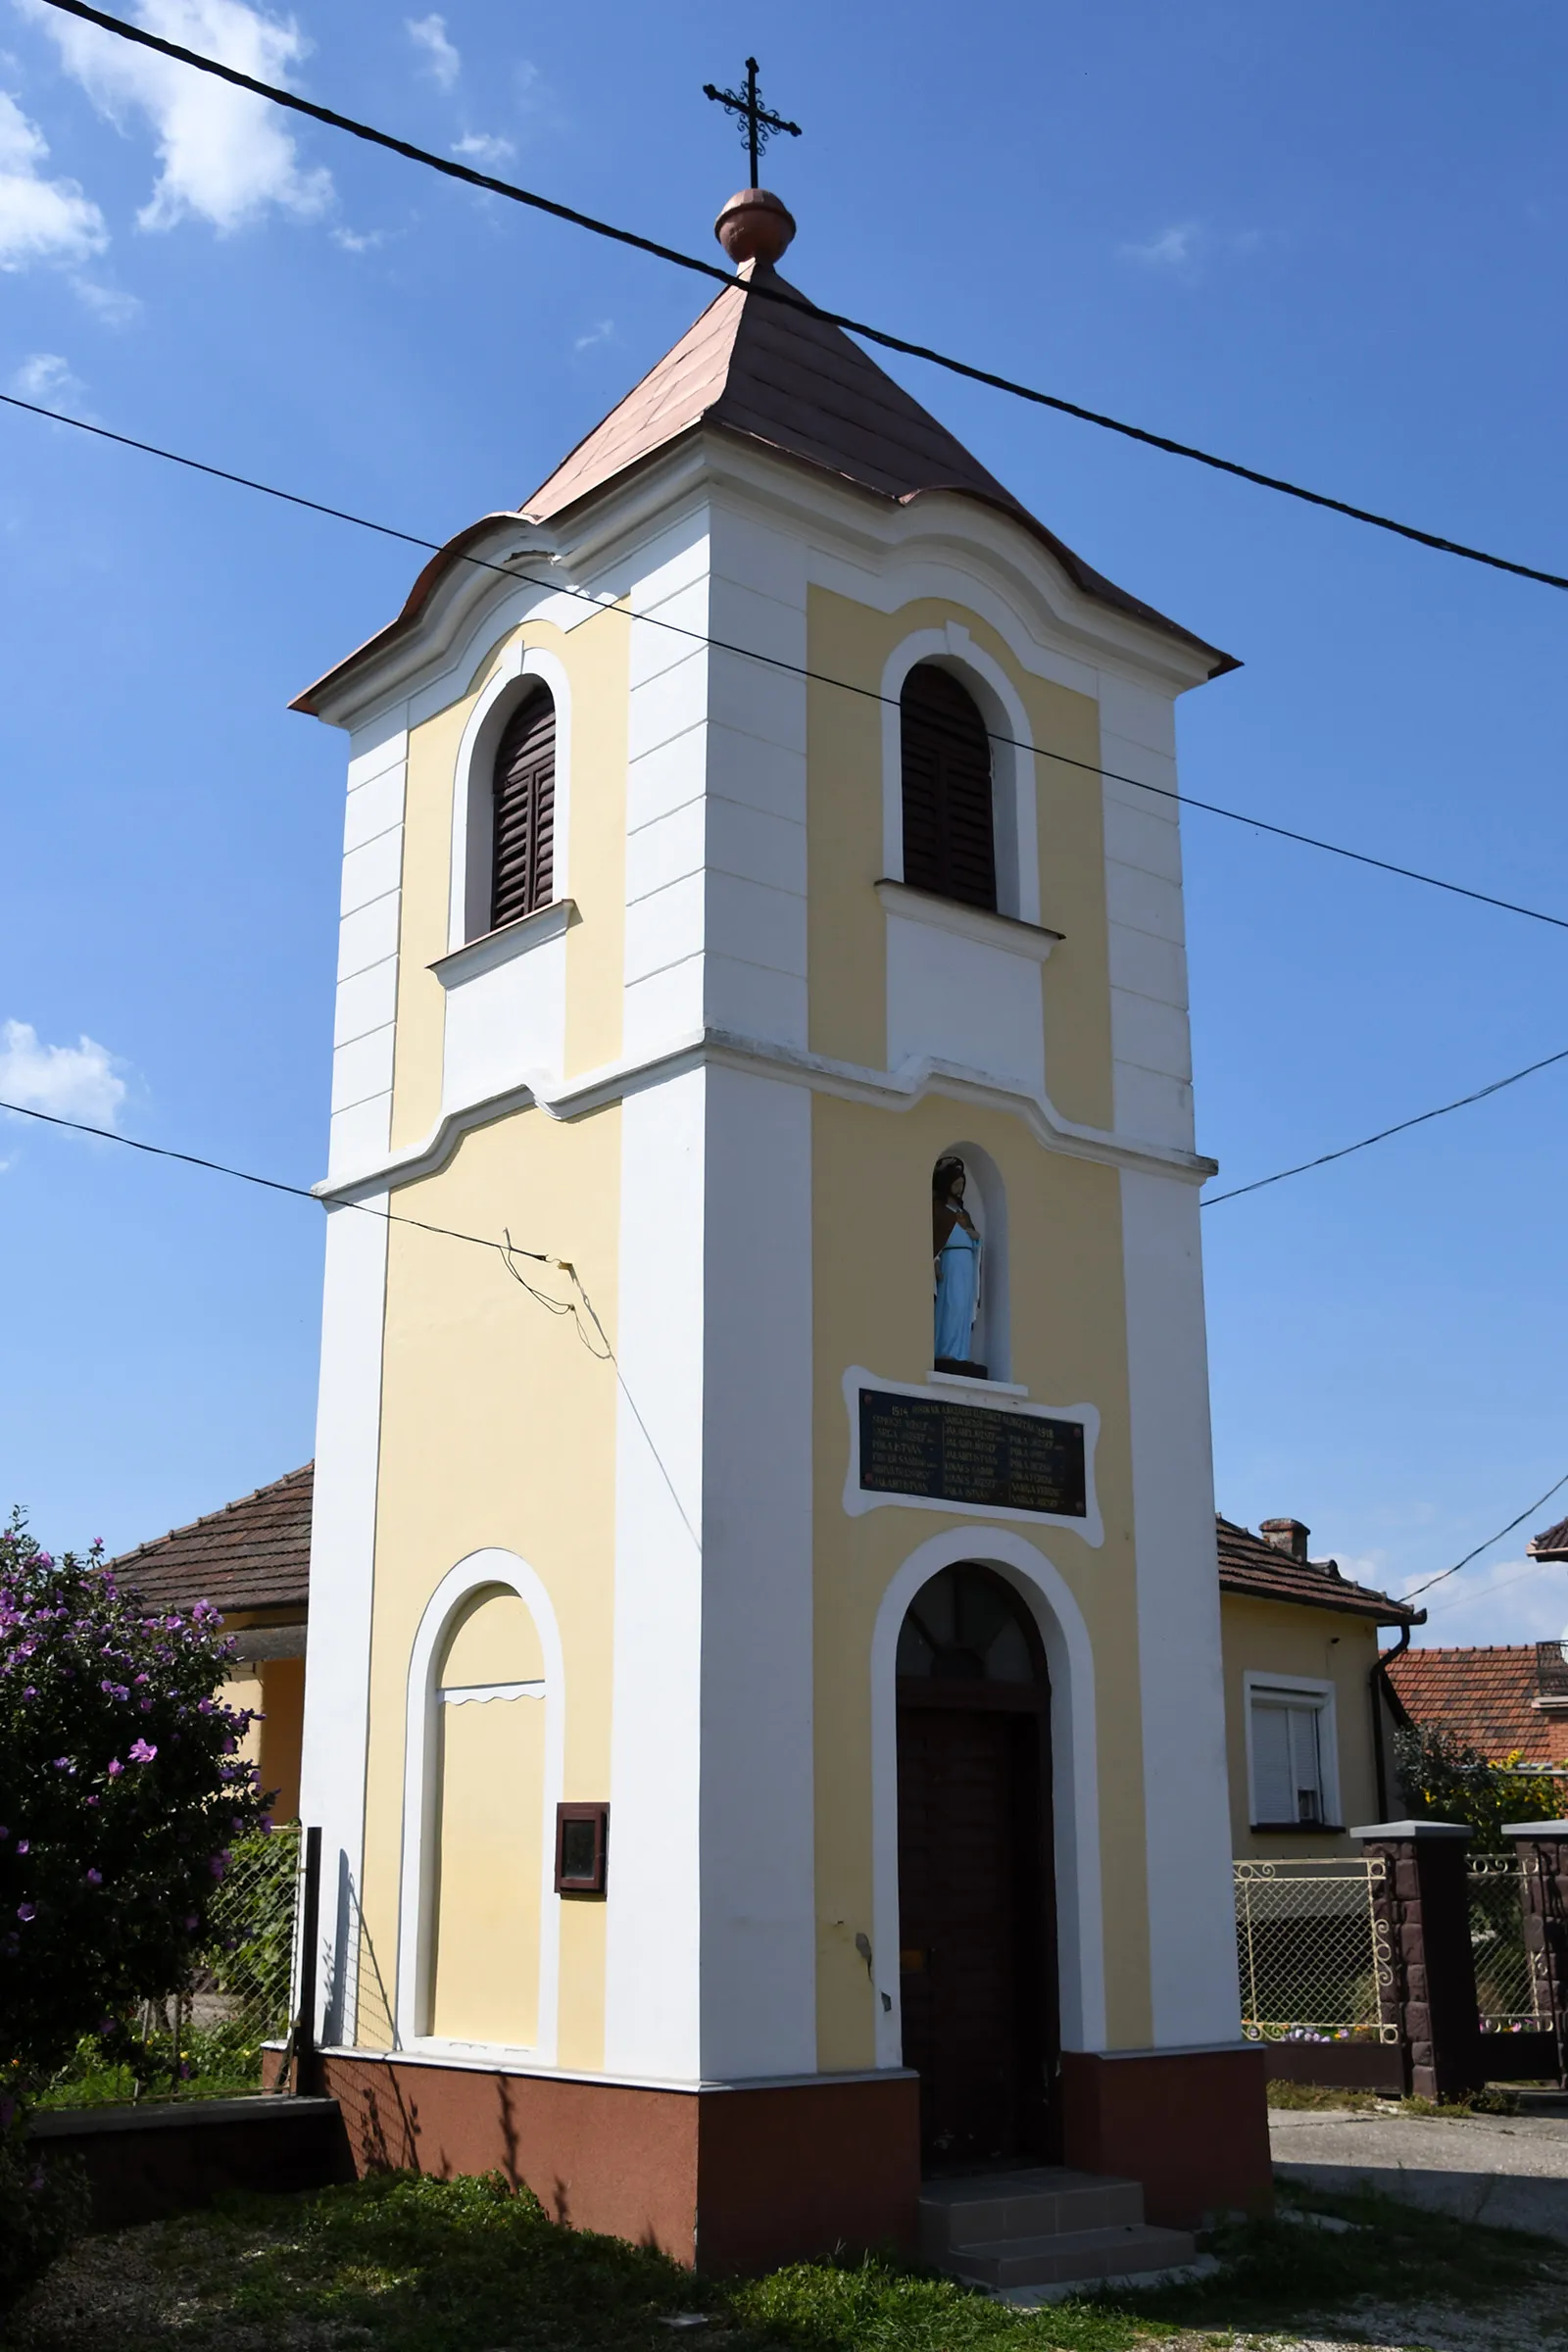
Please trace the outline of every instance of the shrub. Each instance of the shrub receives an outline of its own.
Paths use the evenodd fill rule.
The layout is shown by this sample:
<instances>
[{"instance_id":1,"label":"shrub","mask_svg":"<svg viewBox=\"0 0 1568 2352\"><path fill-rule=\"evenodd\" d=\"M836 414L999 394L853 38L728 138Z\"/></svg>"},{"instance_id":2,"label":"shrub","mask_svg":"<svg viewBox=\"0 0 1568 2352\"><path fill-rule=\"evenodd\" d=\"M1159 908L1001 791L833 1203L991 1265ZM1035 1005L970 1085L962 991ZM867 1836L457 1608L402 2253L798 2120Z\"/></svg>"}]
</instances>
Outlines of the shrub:
<instances>
[{"instance_id":1,"label":"shrub","mask_svg":"<svg viewBox=\"0 0 1568 2352\"><path fill-rule=\"evenodd\" d=\"M117 2018L137 2000L163 1997L181 1985L206 1939L235 1840L260 1830L266 1821L254 1770L236 1752L253 1717L224 1706L217 1695L229 1654L213 1608L149 1616L136 1597L120 1592L97 1544L86 1557L43 1551L16 1512L0 1534L0 2061L24 2089L35 2087L69 2057L85 2034L104 2033L112 2048Z\"/></svg>"},{"instance_id":2,"label":"shrub","mask_svg":"<svg viewBox=\"0 0 1568 2352\"><path fill-rule=\"evenodd\" d=\"M1562 1817L1568 1799L1561 1778L1524 1767L1518 1750L1499 1763L1492 1760L1446 1729L1426 1724L1401 1730L1396 1736L1396 1759L1403 1796L1411 1817L1470 1824L1473 1832L1472 1850L1478 1853L1505 1852L1509 1843L1501 1835L1503 1824Z\"/></svg>"}]
</instances>

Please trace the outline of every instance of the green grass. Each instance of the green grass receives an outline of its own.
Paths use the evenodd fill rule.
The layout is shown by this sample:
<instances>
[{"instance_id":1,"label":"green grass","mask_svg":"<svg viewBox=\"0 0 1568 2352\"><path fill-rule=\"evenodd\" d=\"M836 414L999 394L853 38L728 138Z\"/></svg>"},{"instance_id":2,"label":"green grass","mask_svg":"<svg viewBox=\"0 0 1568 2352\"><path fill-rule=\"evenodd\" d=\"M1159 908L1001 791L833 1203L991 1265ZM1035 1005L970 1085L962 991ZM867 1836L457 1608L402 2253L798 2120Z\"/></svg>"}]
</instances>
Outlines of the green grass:
<instances>
[{"instance_id":1,"label":"green grass","mask_svg":"<svg viewBox=\"0 0 1568 2352\"><path fill-rule=\"evenodd\" d=\"M511 2194L497 2177L442 2181L395 2174L303 2197L233 2200L218 2211L85 2243L64 2262L15 2325L18 2352L325 2352L332 2347L403 2352L661 2352L685 2341L717 2352L1116 2352L1160 2343L1177 2352L1236 2328L1275 2328L1368 2298L1475 2305L1548 2293L1561 2308L1568 2255L1560 2248L1362 2197L1305 2200L1366 2226L1338 2235L1285 2220L1234 2226L1214 2241L1228 2268L1221 2278L1020 2314L898 2260L799 2264L751 2281L704 2281L654 2251L551 2224L529 2193ZM710 2325L687 2337L658 2324L678 2311L706 2313Z\"/></svg>"}]
</instances>

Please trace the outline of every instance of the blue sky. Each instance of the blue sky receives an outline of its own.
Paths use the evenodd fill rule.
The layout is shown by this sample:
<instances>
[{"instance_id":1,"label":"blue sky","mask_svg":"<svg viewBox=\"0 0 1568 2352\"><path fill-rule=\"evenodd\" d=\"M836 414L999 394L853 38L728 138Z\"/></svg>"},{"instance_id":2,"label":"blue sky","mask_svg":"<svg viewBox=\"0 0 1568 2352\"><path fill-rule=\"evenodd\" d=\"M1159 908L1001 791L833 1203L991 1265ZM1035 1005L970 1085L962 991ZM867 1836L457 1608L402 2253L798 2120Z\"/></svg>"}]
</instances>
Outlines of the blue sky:
<instances>
[{"instance_id":1,"label":"blue sky","mask_svg":"<svg viewBox=\"0 0 1568 2352\"><path fill-rule=\"evenodd\" d=\"M732 132L699 93L762 46L764 94L808 127L767 172L802 222L790 270L816 298L1136 420L1552 569L1568 569L1568 478L1560 462L1568 184L1560 132L1568 18L1547 0L1497 9L1212 4L796 6L749 28L726 7L304 6L287 18L228 0L140 0L145 24L692 251L744 169ZM323 1164L341 791L341 739L285 710L288 697L394 611L417 560L394 547L12 413L0 415L0 604L8 681L0 711L0 1092L306 1183ZM0 1L0 386L435 537L522 497L702 307L695 281L115 47L32 0ZM1189 791L1566 912L1561 596L1385 539L917 367L892 367L1057 532L1114 577L1245 660L1182 706L1183 779ZM1558 1071L1352 1161L1205 1213L1218 1498L1230 1516L1304 1518L1315 1548L1395 1591L1446 1566L1568 1470L1560 1342L1567 1077ZM321 1236L318 1210L12 1120L0 1124L6 1347L0 1353L0 1484L52 1542L128 1544L281 1473L311 1451ZM1566 937L1192 813L1186 829L1200 1138L1235 1183L1346 1142L1567 1046ZM1524 1573L1527 1527L1438 1595L1426 1640L1497 1642L1557 1634L1568 1612L1562 1570Z\"/></svg>"}]
</instances>

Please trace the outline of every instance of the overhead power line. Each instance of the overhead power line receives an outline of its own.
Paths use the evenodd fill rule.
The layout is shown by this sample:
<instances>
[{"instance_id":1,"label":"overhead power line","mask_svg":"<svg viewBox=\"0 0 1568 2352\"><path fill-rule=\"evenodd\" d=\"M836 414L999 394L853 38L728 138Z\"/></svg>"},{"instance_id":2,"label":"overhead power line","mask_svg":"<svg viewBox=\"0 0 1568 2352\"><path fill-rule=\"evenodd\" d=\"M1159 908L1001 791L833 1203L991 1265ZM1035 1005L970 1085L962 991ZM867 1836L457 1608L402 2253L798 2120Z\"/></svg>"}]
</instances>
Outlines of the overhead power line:
<instances>
[{"instance_id":1,"label":"overhead power line","mask_svg":"<svg viewBox=\"0 0 1568 2352\"><path fill-rule=\"evenodd\" d=\"M1357 1142L1228 1191L1207 1197L1200 1204L1205 1208L1265 1189L1287 1179L1335 1162L1418 1126L1488 1099L1544 1069L1568 1060L1567 1048L1459 1099L1407 1118Z\"/></svg>"},{"instance_id":2,"label":"overhead power line","mask_svg":"<svg viewBox=\"0 0 1568 2352\"><path fill-rule=\"evenodd\" d=\"M1400 1595L1401 1601L1408 1601L1459 1573L1504 1537L1512 1533L1534 1515L1568 1483L1567 1471L1551 1487L1492 1537L1477 1545L1458 1562Z\"/></svg>"},{"instance_id":3,"label":"overhead power line","mask_svg":"<svg viewBox=\"0 0 1568 2352\"><path fill-rule=\"evenodd\" d=\"M726 286L744 287L749 294L800 311L874 344L1137 442L1440 552L1561 590L1568 589L1568 578L1476 548L1117 418L814 304L791 289L745 280L726 269L440 155L263 80L77 0L47 0L47 4L115 35L456 180L502 197Z\"/></svg>"},{"instance_id":4,"label":"overhead power line","mask_svg":"<svg viewBox=\"0 0 1568 2352\"><path fill-rule=\"evenodd\" d=\"M1236 809L988 729L989 740L1180 805L1310 849L1557 929L1568 930L1568 918L1277 823L1252 812ZM443 543L12 395L0 392L0 404L271 499L430 553L443 553ZM723 640L653 613L627 614L640 625L662 629L688 641L890 708L898 708L897 698L786 659ZM613 609L586 590L518 570L515 561L497 561L459 550L454 560L520 584L584 603L601 612Z\"/></svg>"}]
</instances>

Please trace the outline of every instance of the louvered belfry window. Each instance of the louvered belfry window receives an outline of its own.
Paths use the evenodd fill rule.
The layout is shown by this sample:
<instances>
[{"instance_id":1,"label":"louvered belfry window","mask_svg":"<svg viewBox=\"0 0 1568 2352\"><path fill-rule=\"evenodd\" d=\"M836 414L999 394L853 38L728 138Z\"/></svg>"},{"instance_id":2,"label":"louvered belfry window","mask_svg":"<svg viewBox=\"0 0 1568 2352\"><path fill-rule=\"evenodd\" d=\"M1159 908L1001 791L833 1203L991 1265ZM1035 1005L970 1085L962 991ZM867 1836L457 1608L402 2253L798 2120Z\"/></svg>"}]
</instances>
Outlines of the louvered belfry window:
<instances>
[{"instance_id":1,"label":"louvered belfry window","mask_svg":"<svg viewBox=\"0 0 1568 2352\"><path fill-rule=\"evenodd\" d=\"M901 698L904 879L907 885L993 911L997 906L990 745L980 710L958 680L942 668L922 662L909 671Z\"/></svg>"},{"instance_id":2,"label":"louvered belfry window","mask_svg":"<svg viewBox=\"0 0 1568 2352\"><path fill-rule=\"evenodd\" d=\"M497 752L493 782L493 853L490 925L493 930L550 903L553 893L553 858L556 716L553 699L541 686L529 694L510 718Z\"/></svg>"}]
</instances>

